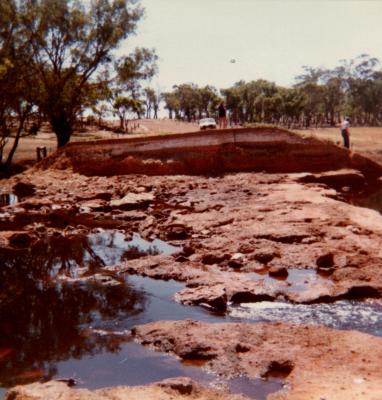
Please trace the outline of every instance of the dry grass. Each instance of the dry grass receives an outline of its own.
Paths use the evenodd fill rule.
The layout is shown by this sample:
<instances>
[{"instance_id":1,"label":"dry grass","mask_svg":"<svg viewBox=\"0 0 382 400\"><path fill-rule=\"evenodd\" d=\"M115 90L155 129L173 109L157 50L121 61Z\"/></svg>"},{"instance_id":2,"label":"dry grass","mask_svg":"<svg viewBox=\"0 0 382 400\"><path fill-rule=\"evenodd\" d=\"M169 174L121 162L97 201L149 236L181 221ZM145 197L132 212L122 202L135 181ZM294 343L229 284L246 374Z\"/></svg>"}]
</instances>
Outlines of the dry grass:
<instances>
[{"instance_id":1,"label":"dry grass","mask_svg":"<svg viewBox=\"0 0 382 400\"><path fill-rule=\"evenodd\" d=\"M351 150L364 155L382 164L382 127L351 127L350 132L350 138ZM299 130L294 132L306 136L313 136L319 139L329 140L342 146L343 142L339 128L317 128L319 129Z\"/></svg>"}]
</instances>

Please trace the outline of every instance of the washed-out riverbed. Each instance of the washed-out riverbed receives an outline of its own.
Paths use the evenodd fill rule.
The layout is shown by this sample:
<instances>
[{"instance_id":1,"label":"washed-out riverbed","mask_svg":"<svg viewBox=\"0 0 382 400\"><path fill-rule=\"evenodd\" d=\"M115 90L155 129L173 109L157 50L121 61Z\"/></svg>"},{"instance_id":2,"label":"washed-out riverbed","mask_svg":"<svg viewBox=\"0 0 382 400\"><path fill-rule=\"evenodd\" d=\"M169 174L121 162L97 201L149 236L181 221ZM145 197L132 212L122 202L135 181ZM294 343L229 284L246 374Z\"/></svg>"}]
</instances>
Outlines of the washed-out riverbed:
<instances>
[{"instance_id":1,"label":"washed-out riverbed","mask_svg":"<svg viewBox=\"0 0 382 400\"><path fill-rule=\"evenodd\" d=\"M129 331L133 326L155 321L190 319L209 322L270 322L279 321L309 324L321 324L337 329L355 329L382 337L382 304L378 301L361 302L341 301L331 304L296 305L284 302L262 302L229 305L227 314L217 314L200 307L184 306L173 301L174 294L184 288L184 284L172 280L166 281L125 274L111 273L106 267L116 265L122 261L161 253L166 254L177 252L181 249L159 240L148 242L136 234L126 238L123 232L98 229L90 235L67 238L61 237L47 239L28 251L21 251L2 255L2 298L0 311L1 385L0 395L4 395L5 388L18 384L52 379L73 378L79 387L96 388L119 385L140 385L175 376L188 376L202 383L228 386L232 391L264 399L269 394L282 388L282 379L252 380L242 377L226 381L191 364L185 365L172 357L154 352L131 341ZM288 278L297 289L309 282L310 275L296 272ZM91 278L105 272L104 279L111 278L110 283ZM252 279L262 279L261 275L251 274ZM267 275L266 280L270 285L274 279Z\"/></svg>"},{"instance_id":2,"label":"washed-out riverbed","mask_svg":"<svg viewBox=\"0 0 382 400\"><path fill-rule=\"evenodd\" d=\"M357 330L375 336L382 336L381 275L379 247L382 224L378 213L362 208L354 207L336 199L340 194L326 186L300 182L301 176L242 173L215 177L154 177L136 176L114 177L86 177L61 170L28 175L28 184L33 185L33 193L15 198L5 197L0 214L1 245L0 338L0 381L3 389L19 383L73 378L79 387L95 388L118 385L138 385L174 376L185 375L213 385L228 385L231 390L260 399L280 389L286 380L280 377L249 378L244 374L233 379L218 375L199 360L186 362L139 345L129 331L135 326L158 321L196 320L216 324L231 323L272 324L279 321L294 325L325 325L336 330ZM239 357L248 350L240 345L238 349ZM5 193L10 193L15 182L11 182ZM184 305L174 301L174 294Z\"/></svg>"},{"instance_id":3,"label":"washed-out riverbed","mask_svg":"<svg viewBox=\"0 0 382 400\"><path fill-rule=\"evenodd\" d=\"M156 353L131 341L129 331L133 326L154 321L192 319L213 322L228 321L229 317L214 314L199 308L181 305L172 300L173 294L183 288L184 284L173 281L164 281L136 276L118 276L118 281L99 285L96 280L76 280L80 272L86 277L90 277L104 268L124 260L160 253L170 254L180 249L159 240L148 242L135 233L129 241L121 231L99 231L86 237L64 238L54 238L44 242L28 254L24 251L13 258L8 254L3 259L2 284L9 289L2 293L0 332L1 351L0 396L4 395L6 387L38 381L53 379L72 378L78 387L96 388L118 385L140 385L171 377L188 376L202 383L229 386L231 391L250 395L255 393L263 398L269 393L280 389L283 385L279 379L261 380L256 381L238 377L227 382L191 364L183 364L172 357Z\"/></svg>"}]
</instances>

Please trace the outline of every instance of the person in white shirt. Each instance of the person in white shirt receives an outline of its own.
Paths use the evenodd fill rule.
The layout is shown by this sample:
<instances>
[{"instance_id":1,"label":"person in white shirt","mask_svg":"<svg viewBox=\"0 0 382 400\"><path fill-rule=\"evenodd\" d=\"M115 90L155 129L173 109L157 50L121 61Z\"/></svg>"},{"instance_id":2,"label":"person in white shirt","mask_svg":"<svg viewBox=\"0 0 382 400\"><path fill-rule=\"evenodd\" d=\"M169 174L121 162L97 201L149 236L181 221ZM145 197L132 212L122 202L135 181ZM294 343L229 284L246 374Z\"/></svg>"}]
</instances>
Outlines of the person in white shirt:
<instances>
[{"instance_id":1,"label":"person in white shirt","mask_svg":"<svg viewBox=\"0 0 382 400\"><path fill-rule=\"evenodd\" d=\"M350 125L350 121L349 117L346 117L341 124L341 134L343 138L344 142L344 147L348 148L349 150L350 146L350 134L349 129Z\"/></svg>"}]
</instances>

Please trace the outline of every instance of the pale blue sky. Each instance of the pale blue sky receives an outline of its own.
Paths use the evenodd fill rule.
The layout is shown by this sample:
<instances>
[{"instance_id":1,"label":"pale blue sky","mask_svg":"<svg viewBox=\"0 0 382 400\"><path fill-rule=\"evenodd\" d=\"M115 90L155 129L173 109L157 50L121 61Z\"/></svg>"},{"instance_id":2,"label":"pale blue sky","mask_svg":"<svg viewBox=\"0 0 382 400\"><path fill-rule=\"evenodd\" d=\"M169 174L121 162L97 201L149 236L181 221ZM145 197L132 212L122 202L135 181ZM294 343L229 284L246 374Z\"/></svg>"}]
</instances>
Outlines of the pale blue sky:
<instances>
[{"instance_id":1,"label":"pale blue sky","mask_svg":"<svg viewBox=\"0 0 382 400\"><path fill-rule=\"evenodd\" d=\"M211 84L219 88L227 87L240 79L249 80L262 78L274 81L278 84L289 86L294 83L294 77L302 72L301 65L335 67L340 59L349 59L365 52L382 60L382 1L353 0L140 0L146 11L145 19L139 23L138 36L130 40L126 49L137 45L156 49L159 57L159 73L151 85L163 90L171 89L172 85L187 82L193 82L199 85ZM230 59L235 59L237 63L230 63Z\"/></svg>"}]
</instances>

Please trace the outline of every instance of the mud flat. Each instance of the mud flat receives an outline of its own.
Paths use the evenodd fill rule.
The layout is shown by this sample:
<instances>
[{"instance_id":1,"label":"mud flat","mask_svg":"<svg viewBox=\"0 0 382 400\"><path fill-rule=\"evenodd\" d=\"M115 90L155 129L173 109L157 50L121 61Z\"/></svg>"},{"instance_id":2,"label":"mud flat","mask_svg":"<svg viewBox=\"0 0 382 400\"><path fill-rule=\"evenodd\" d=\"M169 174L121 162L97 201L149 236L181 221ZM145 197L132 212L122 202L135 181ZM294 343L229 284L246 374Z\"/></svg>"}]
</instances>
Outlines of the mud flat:
<instances>
[{"instance_id":1,"label":"mud flat","mask_svg":"<svg viewBox=\"0 0 382 400\"><path fill-rule=\"evenodd\" d=\"M1 386L6 386L60 378L62 370L84 377L84 370L61 364L77 359L88 366L99 356L99 363L108 362L100 354L121 354L133 340L173 354L227 380L223 383L233 393L229 381L232 377L248 379L238 392L251 398L298 399L376 399L382 380L377 363L381 355L381 336L382 296L382 216L374 210L349 204L349 193L355 196L371 192L378 186L381 166L330 144L298 138L286 131L243 131L209 135L203 163L193 156L201 153L200 134L174 135L165 144L160 138L122 143L106 142L90 152L89 143L70 146L29 171L2 182L3 203L0 207L0 240L1 278L6 284L0 295L0 340ZM146 384L169 377L161 375L143 382L97 378L105 386ZM214 175L195 175L194 164L211 168L209 161L219 166ZM282 383L265 392L254 380L268 384L279 373ZM207 322L162 322L166 319L193 319ZM143 276L139 289L134 283L137 276ZM184 174L175 176L176 164ZM82 386L99 390L86 381ZM369 334L341 330L357 329ZM121 370L126 361L117 359ZM158 369L168 361L158 361ZM138 175L131 172L144 172L151 175ZM163 293L154 292L163 286Z\"/></svg>"}]
</instances>

